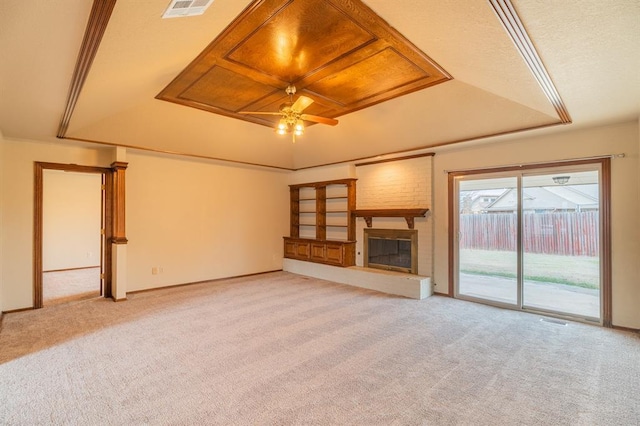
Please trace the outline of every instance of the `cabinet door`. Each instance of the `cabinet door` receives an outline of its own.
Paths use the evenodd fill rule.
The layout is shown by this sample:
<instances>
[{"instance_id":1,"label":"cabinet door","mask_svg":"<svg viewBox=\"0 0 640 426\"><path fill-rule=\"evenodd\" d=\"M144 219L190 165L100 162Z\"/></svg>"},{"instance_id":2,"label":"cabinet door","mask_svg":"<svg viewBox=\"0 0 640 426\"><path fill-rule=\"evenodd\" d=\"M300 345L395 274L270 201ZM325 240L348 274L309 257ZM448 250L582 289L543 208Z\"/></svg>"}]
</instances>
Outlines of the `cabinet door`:
<instances>
[{"instance_id":1,"label":"cabinet door","mask_svg":"<svg viewBox=\"0 0 640 426\"><path fill-rule=\"evenodd\" d=\"M324 261L325 259L325 244L321 243L311 243L311 259L317 261Z\"/></svg>"},{"instance_id":2,"label":"cabinet door","mask_svg":"<svg viewBox=\"0 0 640 426\"><path fill-rule=\"evenodd\" d=\"M327 243L326 246L326 252L325 256L327 261L333 263L342 264L344 256L343 255L343 246L340 244L335 244L337 245Z\"/></svg>"},{"instance_id":3,"label":"cabinet door","mask_svg":"<svg viewBox=\"0 0 640 426\"><path fill-rule=\"evenodd\" d=\"M284 253L285 257L292 258L296 257L297 256L297 252L296 243L292 241L286 241L285 239L284 246Z\"/></svg>"},{"instance_id":4,"label":"cabinet door","mask_svg":"<svg viewBox=\"0 0 640 426\"><path fill-rule=\"evenodd\" d=\"M297 242L296 245L297 249L296 250L296 257L303 259L308 259L310 256L310 245L309 243L301 242Z\"/></svg>"}]
</instances>

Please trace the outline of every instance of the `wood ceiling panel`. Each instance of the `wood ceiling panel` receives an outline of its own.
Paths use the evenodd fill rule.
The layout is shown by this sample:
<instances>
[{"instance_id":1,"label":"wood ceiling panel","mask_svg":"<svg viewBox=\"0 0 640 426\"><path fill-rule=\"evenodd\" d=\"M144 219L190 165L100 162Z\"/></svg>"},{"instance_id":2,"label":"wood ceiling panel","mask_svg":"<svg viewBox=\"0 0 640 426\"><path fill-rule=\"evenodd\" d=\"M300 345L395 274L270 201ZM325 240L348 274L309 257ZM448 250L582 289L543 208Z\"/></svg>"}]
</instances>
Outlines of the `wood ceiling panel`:
<instances>
[{"instance_id":1,"label":"wood ceiling panel","mask_svg":"<svg viewBox=\"0 0 640 426\"><path fill-rule=\"evenodd\" d=\"M211 69L184 91L180 94L180 98L232 111L242 110L257 99L263 98L274 92L274 88L263 84L242 75L219 66L216 66Z\"/></svg>"},{"instance_id":2,"label":"wood ceiling panel","mask_svg":"<svg viewBox=\"0 0 640 426\"><path fill-rule=\"evenodd\" d=\"M359 0L255 0L190 64L159 94L157 98L264 125L272 125L278 117L239 114L238 111L278 111L280 105L285 101L284 90L290 82L297 87L297 96L306 95L315 101L305 113L334 118L408 93L450 80L451 76Z\"/></svg>"},{"instance_id":3,"label":"wood ceiling panel","mask_svg":"<svg viewBox=\"0 0 640 426\"><path fill-rule=\"evenodd\" d=\"M425 71L390 47L376 54L345 69L340 73L336 73L307 86L308 90L332 99L348 108L359 103L384 94L392 90L429 77Z\"/></svg>"},{"instance_id":4,"label":"wood ceiling panel","mask_svg":"<svg viewBox=\"0 0 640 426\"><path fill-rule=\"evenodd\" d=\"M240 42L225 58L247 67L288 82L294 82L345 55L360 48L368 43L375 41L375 37L347 15L343 13L329 2L322 0L293 1L278 12L248 37Z\"/></svg>"}]
</instances>

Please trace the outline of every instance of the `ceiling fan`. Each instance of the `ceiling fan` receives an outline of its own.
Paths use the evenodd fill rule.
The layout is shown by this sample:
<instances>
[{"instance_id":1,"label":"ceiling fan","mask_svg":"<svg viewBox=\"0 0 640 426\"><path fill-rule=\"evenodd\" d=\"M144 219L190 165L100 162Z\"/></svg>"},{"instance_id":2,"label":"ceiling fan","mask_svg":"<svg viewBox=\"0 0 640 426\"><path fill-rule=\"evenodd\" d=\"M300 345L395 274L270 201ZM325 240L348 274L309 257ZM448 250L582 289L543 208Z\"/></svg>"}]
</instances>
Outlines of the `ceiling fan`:
<instances>
[{"instance_id":1,"label":"ceiling fan","mask_svg":"<svg viewBox=\"0 0 640 426\"><path fill-rule=\"evenodd\" d=\"M302 95L294 102L293 97L296 92L296 87L291 84L284 90L289 97L289 101L281 104L278 112L256 111L240 111L239 114L258 115L279 115L281 117L275 129L276 133L283 135L291 133L294 144L296 136L302 135L305 129L304 125L304 121L319 123L334 126L338 124L338 120L330 118L302 113L309 106L315 101L312 99Z\"/></svg>"}]
</instances>

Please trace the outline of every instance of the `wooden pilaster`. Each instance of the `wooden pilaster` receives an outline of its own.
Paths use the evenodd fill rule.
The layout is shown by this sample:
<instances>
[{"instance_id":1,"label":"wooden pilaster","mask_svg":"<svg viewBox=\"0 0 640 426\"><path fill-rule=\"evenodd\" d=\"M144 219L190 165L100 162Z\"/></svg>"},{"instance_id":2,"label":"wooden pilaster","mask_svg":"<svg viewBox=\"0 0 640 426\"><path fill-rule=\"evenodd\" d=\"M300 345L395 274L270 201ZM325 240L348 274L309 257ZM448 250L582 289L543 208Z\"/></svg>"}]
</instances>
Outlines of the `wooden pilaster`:
<instances>
[{"instance_id":1,"label":"wooden pilaster","mask_svg":"<svg viewBox=\"0 0 640 426\"><path fill-rule=\"evenodd\" d=\"M116 161L111 164L113 183L113 189L114 193L113 202L113 234L111 240L112 243L117 244L127 244L125 224L125 173L128 163Z\"/></svg>"}]
</instances>

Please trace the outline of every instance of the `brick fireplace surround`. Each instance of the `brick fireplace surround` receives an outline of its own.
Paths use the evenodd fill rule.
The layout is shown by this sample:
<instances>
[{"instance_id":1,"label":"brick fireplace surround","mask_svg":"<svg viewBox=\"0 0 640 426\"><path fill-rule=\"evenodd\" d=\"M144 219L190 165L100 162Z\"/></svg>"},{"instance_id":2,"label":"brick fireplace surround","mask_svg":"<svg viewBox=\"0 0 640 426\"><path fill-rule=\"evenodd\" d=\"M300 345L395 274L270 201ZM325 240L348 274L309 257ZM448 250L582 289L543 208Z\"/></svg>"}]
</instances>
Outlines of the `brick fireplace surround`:
<instances>
[{"instance_id":1,"label":"brick fireplace surround","mask_svg":"<svg viewBox=\"0 0 640 426\"><path fill-rule=\"evenodd\" d=\"M432 272L432 238L433 232L431 212L424 217L415 218L414 227L417 232L417 274L389 271L364 267L364 229L368 226L363 218L358 218L356 224L356 267L342 268L284 258L284 270L301 274L418 299L426 298L432 294L431 276ZM413 158L401 159L396 161L367 163L355 166L357 210L368 209L400 209L431 208L432 200L432 156L426 155ZM372 229L408 229L407 221L402 217L375 217L372 222Z\"/></svg>"}]
</instances>

